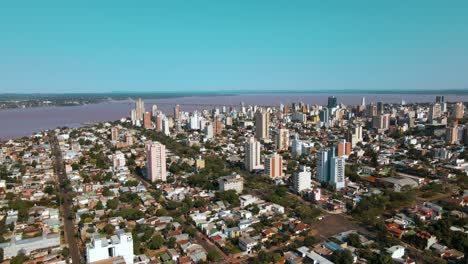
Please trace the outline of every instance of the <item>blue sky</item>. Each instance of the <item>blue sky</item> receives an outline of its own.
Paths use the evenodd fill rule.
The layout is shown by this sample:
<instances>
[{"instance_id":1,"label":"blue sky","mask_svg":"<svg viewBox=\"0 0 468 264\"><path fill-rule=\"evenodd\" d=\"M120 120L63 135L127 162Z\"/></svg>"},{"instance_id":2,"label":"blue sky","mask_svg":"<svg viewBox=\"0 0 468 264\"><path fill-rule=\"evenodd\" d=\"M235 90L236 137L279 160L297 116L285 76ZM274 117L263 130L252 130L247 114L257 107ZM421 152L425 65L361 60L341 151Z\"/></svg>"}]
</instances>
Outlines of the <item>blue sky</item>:
<instances>
[{"instance_id":1,"label":"blue sky","mask_svg":"<svg viewBox=\"0 0 468 264\"><path fill-rule=\"evenodd\" d=\"M181 91L204 90L264 90L389 89L468 89L468 0L437 1L400 0L338 1L329 0L263 1L248 0L222 1L216 0L172 1L86 1L41 1L3 1L0 6L0 93L31 92Z\"/></svg>"}]
</instances>

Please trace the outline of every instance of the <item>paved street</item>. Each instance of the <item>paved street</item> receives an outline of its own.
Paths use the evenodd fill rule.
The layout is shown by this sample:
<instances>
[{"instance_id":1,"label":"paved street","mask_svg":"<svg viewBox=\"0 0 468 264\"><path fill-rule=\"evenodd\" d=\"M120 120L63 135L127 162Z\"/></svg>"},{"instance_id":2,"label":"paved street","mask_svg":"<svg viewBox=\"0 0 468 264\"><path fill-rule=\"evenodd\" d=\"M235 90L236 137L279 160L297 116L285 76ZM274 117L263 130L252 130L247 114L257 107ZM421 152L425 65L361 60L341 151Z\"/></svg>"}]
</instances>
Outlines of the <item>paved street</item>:
<instances>
[{"instance_id":1,"label":"paved street","mask_svg":"<svg viewBox=\"0 0 468 264\"><path fill-rule=\"evenodd\" d=\"M55 170L58 180L58 186L59 194L62 200L61 208L62 216L64 227L64 231L65 239L68 244L72 261L73 264L77 263L81 263L80 251L79 249L78 242L75 236L75 225L72 219L69 218L71 210L71 199L72 199L64 185L67 178L65 171L64 164L62 158L62 154L58 142L57 138L53 136L50 143L55 157Z\"/></svg>"}]
</instances>

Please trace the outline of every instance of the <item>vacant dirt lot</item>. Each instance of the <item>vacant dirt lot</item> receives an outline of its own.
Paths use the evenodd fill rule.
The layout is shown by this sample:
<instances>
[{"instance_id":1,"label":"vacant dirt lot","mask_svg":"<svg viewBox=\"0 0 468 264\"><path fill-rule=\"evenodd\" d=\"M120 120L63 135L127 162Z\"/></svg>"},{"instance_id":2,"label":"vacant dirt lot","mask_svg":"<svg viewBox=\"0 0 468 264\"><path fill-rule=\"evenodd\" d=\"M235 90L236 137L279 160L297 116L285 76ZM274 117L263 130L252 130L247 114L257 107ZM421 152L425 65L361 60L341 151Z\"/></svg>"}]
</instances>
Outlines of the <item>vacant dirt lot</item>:
<instances>
[{"instance_id":1,"label":"vacant dirt lot","mask_svg":"<svg viewBox=\"0 0 468 264\"><path fill-rule=\"evenodd\" d=\"M363 234L369 236L373 236L370 232L363 227L353 222L344 215L339 214L335 215L331 214L324 215L322 220L316 221L310 225L312 228L316 229L316 234L317 238L321 240L345 231L352 230L356 230Z\"/></svg>"}]
</instances>

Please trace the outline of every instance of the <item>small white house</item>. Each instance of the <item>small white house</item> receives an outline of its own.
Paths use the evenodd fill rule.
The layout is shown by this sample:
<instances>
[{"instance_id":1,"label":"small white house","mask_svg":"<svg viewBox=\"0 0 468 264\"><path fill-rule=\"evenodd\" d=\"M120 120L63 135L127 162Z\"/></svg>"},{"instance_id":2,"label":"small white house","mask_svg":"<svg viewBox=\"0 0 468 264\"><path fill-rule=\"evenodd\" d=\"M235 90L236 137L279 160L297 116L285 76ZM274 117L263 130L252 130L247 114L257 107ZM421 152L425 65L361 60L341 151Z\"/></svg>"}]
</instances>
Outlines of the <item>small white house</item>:
<instances>
[{"instance_id":1,"label":"small white house","mask_svg":"<svg viewBox=\"0 0 468 264\"><path fill-rule=\"evenodd\" d=\"M391 259L401 259L405 254L405 247L399 245L395 245L387 249L387 253L393 258Z\"/></svg>"}]
</instances>

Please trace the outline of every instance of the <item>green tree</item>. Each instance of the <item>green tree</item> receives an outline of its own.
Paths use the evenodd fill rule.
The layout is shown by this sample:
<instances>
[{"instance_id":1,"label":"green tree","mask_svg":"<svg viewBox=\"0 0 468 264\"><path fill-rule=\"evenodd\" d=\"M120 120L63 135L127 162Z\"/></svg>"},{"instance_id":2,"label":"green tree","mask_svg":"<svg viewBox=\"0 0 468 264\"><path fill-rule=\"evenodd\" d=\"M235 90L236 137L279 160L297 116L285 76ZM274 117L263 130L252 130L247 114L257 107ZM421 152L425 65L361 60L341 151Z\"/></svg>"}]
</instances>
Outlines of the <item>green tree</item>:
<instances>
[{"instance_id":1,"label":"green tree","mask_svg":"<svg viewBox=\"0 0 468 264\"><path fill-rule=\"evenodd\" d=\"M64 247L61 252L61 253L64 258L68 258L69 256L69 249L68 247Z\"/></svg>"},{"instance_id":2,"label":"green tree","mask_svg":"<svg viewBox=\"0 0 468 264\"><path fill-rule=\"evenodd\" d=\"M104 187L102 194L104 196L108 197L113 195L113 194L109 189L108 187Z\"/></svg>"},{"instance_id":3,"label":"green tree","mask_svg":"<svg viewBox=\"0 0 468 264\"><path fill-rule=\"evenodd\" d=\"M230 204L235 206L239 204L239 197L236 191L234 190L230 190L226 191L221 191L216 193L216 198L219 200L228 202Z\"/></svg>"},{"instance_id":4,"label":"green tree","mask_svg":"<svg viewBox=\"0 0 468 264\"><path fill-rule=\"evenodd\" d=\"M355 233L352 233L348 235L347 240L348 244L352 246L357 248L361 247L361 243L359 237L359 235Z\"/></svg>"},{"instance_id":5,"label":"green tree","mask_svg":"<svg viewBox=\"0 0 468 264\"><path fill-rule=\"evenodd\" d=\"M176 239L175 237L171 237L167 243L167 246L170 248L175 248L176 246Z\"/></svg>"},{"instance_id":6,"label":"green tree","mask_svg":"<svg viewBox=\"0 0 468 264\"><path fill-rule=\"evenodd\" d=\"M221 255L215 250L211 250L208 254L207 257L210 262L215 262L220 260L221 259Z\"/></svg>"},{"instance_id":7,"label":"green tree","mask_svg":"<svg viewBox=\"0 0 468 264\"><path fill-rule=\"evenodd\" d=\"M16 256L11 259L10 262L12 264L22 264L28 260L28 256L27 258L24 254L20 254Z\"/></svg>"},{"instance_id":8,"label":"green tree","mask_svg":"<svg viewBox=\"0 0 468 264\"><path fill-rule=\"evenodd\" d=\"M190 227L188 227L184 229L184 233L186 233L192 237L194 237L197 231L195 228L188 226Z\"/></svg>"},{"instance_id":9,"label":"green tree","mask_svg":"<svg viewBox=\"0 0 468 264\"><path fill-rule=\"evenodd\" d=\"M106 224L103 228L102 230L105 234L110 235L112 235L114 233L115 229L115 227L114 226L110 224Z\"/></svg>"},{"instance_id":10,"label":"green tree","mask_svg":"<svg viewBox=\"0 0 468 264\"><path fill-rule=\"evenodd\" d=\"M138 186L139 182L135 180L129 180L125 182L124 186L129 187L133 187Z\"/></svg>"},{"instance_id":11,"label":"green tree","mask_svg":"<svg viewBox=\"0 0 468 264\"><path fill-rule=\"evenodd\" d=\"M304 239L303 244L304 242L304 246L309 247L313 246L316 242L316 241L315 237L312 236L308 236Z\"/></svg>"},{"instance_id":12,"label":"green tree","mask_svg":"<svg viewBox=\"0 0 468 264\"><path fill-rule=\"evenodd\" d=\"M354 262L354 258L352 254L349 250L335 250L331 257L331 261L337 264L353 264Z\"/></svg>"},{"instance_id":13,"label":"green tree","mask_svg":"<svg viewBox=\"0 0 468 264\"><path fill-rule=\"evenodd\" d=\"M55 193L55 189L52 185L48 185L44 188L44 192L49 195L51 195Z\"/></svg>"},{"instance_id":14,"label":"green tree","mask_svg":"<svg viewBox=\"0 0 468 264\"><path fill-rule=\"evenodd\" d=\"M100 210L104 209L103 203L100 201L99 200L95 207L96 210Z\"/></svg>"},{"instance_id":15,"label":"green tree","mask_svg":"<svg viewBox=\"0 0 468 264\"><path fill-rule=\"evenodd\" d=\"M112 200L108 200L106 203L106 207L112 210L114 210L118 207L119 201L116 199L110 199Z\"/></svg>"},{"instance_id":16,"label":"green tree","mask_svg":"<svg viewBox=\"0 0 468 264\"><path fill-rule=\"evenodd\" d=\"M164 243L164 238L159 234L155 234L151 239L148 245L150 249L159 249Z\"/></svg>"}]
</instances>

